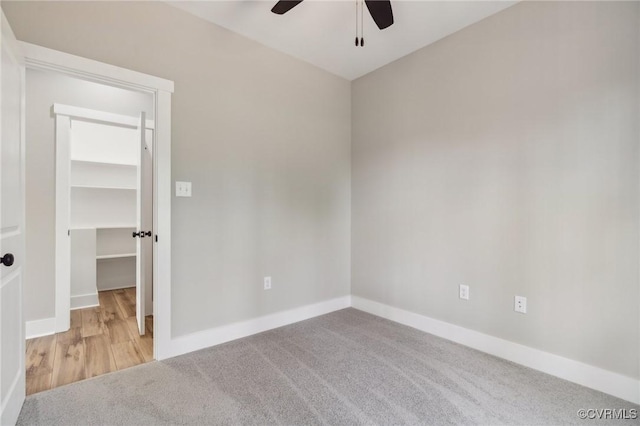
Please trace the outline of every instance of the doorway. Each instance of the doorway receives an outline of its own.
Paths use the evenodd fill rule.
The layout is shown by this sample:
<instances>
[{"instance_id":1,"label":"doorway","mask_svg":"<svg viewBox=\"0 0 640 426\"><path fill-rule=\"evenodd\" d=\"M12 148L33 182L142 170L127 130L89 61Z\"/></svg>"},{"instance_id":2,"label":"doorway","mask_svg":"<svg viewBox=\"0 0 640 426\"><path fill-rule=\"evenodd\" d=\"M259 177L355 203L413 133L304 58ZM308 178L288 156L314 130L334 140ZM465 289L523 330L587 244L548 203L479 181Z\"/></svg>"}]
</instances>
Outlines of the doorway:
<instances>
[{"instance_id":1,"label":"doorway","mask_svg":"<svg viewBox=\"0 0 640 426\"><path fill-rule=\"evenodd\" d=\"M37 281L37 271L47 269L42 266L54 263L49 252L42 256L34 256L25 252L25 233L30 233L43 242L55 242L53 238L41 234L42 229L35 227L25 228L24 219L27 208L24 195L31 177L46 177L53 183L55 173L47 173L46 168L30 173L25 173L24 160L27 146L25 134L27 111L34 104L25 95L25 70L50 71L83 80L152 95L153 100L155 128L153 176L154 181L153 214L155 233L153 243L154 263L153 310L156 315L154 326L153 353L156 360L164 359L172 355L171 322L171 97L175 87L172 81L23 42L17 42L2 12L2 93L3 97L2 120L2 196L0 202L2 206L2 230L8 229L10 234L2 237L2 324L9 324L11 333L2 333L3 343L1 347L3 396L0 414L3 423L15 423L25 396L25 336L29 334L42 336L54 334L57 326L55 314L64 299L55 294L54 283L59 277L48 278L49 293L42 291L32 299L43 305L54 304L40 316L29 316L25 302L27 290L22 277L31 275L28 280ZM6 205L12 206L17 225L7 226ZM34 198L36 205L56 193L53 188ZM46 212L50 221L55 223L55 209ZM54 143L42 147L44 151L53 149ZM28 265L34 266L32 273L24 269ZM38 246L38 239L31 246Z\"/></svg>"},{"instance_id":2,"label":"doorway","mask_svg":"<svg viewBox=\"0 0 640 426\"><path fill-rule=\"evenodd\" d=\"M27 241L32 250L25 255L30 259L41 258L44 252L53 265L49 269L46 262L32 262L26 275L35 278L42 274L43 280L27 280L25 287L27 338L25 365L27 395L32 393L150 361L155 358L154 305L154 253L157 249L157 212L155 158L156 134L155 124L157 103L156 94L115 87L49 70L26 69L26 107ZM53 315L52 327L33 337L32 317L38 318L36 310L44 305ZM50 285L54 281L54 297L43 297L51 288L34 288L34 282ZM47 242L46 233L54 234L53 241ZM42 198L42 193L56 195L50 199Z\"/></svg>"},{"instance_id":3,"label":"doorway","mask_svg":"<svg viewBox=\"0 0 640 426\"><path fill-rule=\"evenodd\" d=\"M23 42L18 41L17 46L27 72L46 72L60 76L73 78L77 81L88 83L100 83L91 88L87 87L82 93L96 93L96 87L126 90L130 94L152 96L152 111L147 111L147 119L154 120L153 191L153 223L155 234L153 238L153 300L154 326L153 353L156 360L168 358L174 353L171 332L171 208L172 193L171 172L171 99L175 84L169 80ZM40 335L51 334L57 330L69 330L70 323L56 323L57 311L69 311L69 296L52 291L46 294L43 290L33 299L43 303L54 299L54 307L39 315L30 315L28 304L24 303L27 335ZM55 261L49 258L52 254L48 251L37 256L25 255L28 259L27 265L35 266L30 273L32 281L41 281L37 275L49 261L53 271ZM28 94L45 88L27 82L23 97L26 108L22 116L28 118L31 108L38 104ZM26 244L37 248L40 240L59 241L56 237L39 235L41 231L50 226L32 230L31 235L36 235L37 241ZM39 201L55 194L55 186L33 198ZM37 169L35 173L26 173L27 186L31 177L47 175L46 170ZM47 126L26 126L36 132L48 131ZM113 100L110 95L103 93L98 98L105 102ZM55 149L52 141L44 145L42 151ZM135 116L143 108L137 107L125 115ZM47 212L49 220L56 220L55 210ZM92 105L84 107L101 110L113 110ZM55 171L50 171L48 178L53 182L55 178ZM68 105L75 105L76 101L64 101ZM25 301L29 290L24 287ZM49 285L48 289L55 289L56 285ZM55 276L55 282L61 277ZM50 101L47 108L55 101ZM46 111L50 116L53 111ZM27 208L32 211L37 209Z\"/></svg>"},{"instance_id":4,"label":"doorway","mask_svg":"<svg viewBox=\"0 0 640 426\"><path fill-rule=\"evenodd\" d=\"M153 184L154 120L146 120L146 114L153 116L153 97L48 72L27 70L27 173L31 180L27 188L27 237L40 243L39 247L32 245L34 258L41 249L55 259L54 272L43 265L31 265L47 276L55 276L55 333L28 339L26 347L26 389L29 394L153 360L153 237L156 233L153 224ZM55 229L46 231L55 233L55 244L48 244L29 232L48 219L47 209L55 209ZM55 186L55 199L48 203L40 198L36 209L33 200L40 190ZM74 100L86 105L102 105L112 109L104 111L49 102ZM30 310L34 309L34 289L39 283L27 281L25 303ZM44 170L55 165L55 183L50 182ZM113 111L130 113L138 108L145 108L137 116L118 114ZM41 148L52 140L55 150L51 153ZM42 136L34 128L45 129Z\"/></svg>"}]
</instances>

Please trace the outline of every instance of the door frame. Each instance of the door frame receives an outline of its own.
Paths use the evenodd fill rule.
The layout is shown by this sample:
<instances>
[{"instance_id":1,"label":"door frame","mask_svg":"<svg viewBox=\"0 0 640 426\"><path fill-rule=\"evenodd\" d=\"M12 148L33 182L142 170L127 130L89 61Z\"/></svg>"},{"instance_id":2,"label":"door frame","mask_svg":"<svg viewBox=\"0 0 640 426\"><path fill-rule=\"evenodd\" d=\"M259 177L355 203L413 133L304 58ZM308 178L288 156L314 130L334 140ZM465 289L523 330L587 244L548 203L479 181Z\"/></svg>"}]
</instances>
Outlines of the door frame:
<instances>
[{"instance_id":1,"label":"door frame","mask_svg":"<svg viewBox=\"0 0 640 426\"><path fill-rule=\"evenodd\" d=\"M172 81L47 48L24 42L18 42L24 56L26 68L58 72L68 76L130 90L152 94L154 105L155 148L153 160L153 183L154 193L153 220L154 224L153 265L154 359L159 360L170 357L171 329L171 150L171 96L174 90L174 85ZM60 309L65 309L69 316L69 294L58 294L63 292L56 291L55 302L57 319ZM68 330L69 324L59 324L65 326Z\"/></svg>"}]
</instances>

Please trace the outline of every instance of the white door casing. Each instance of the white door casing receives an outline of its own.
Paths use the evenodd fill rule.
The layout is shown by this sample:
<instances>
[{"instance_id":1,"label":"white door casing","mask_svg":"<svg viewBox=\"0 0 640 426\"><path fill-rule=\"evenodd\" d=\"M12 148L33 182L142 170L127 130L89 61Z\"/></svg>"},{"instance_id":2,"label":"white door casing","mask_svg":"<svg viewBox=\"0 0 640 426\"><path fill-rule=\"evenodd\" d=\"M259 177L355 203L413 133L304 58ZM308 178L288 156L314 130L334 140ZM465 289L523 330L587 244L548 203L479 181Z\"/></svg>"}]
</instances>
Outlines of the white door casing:
<instances>
[{"instance_id":1,"label":"white door casing","mask_svg":"<svg viewBox=\"0 0 640 426\"><path fill-rule=\"evenodd\" d=\"M118 87L150 93L154 96L154 107L153 174L153 269L154 359L161 360L173 356L175 352L171 331L171 204L172 197L171 172L171 97L174 90L174 83L168 80L39 46L23 42L17 42L24 55L26 67L34 69L59 72L69 76L85 79Z\"/></svg>"},{"instance_id":2,"label":"white door casing","mask_svg":"<svg viewBox=\"0 0 640 426\"><path fill-rule=\"evenodd\" d=\"M24 220L25 216L24 185L24 68L18 45L4 14L2 12L1 23L1 56L0 75L1 111L0 132L1 136L0 157L0 253L2 260L0 270L0 425L15 424L25 398L25 367L24 363L25 343L25 328L22 310L22 297L24 254Z\"/></svg>"}]
</instances>

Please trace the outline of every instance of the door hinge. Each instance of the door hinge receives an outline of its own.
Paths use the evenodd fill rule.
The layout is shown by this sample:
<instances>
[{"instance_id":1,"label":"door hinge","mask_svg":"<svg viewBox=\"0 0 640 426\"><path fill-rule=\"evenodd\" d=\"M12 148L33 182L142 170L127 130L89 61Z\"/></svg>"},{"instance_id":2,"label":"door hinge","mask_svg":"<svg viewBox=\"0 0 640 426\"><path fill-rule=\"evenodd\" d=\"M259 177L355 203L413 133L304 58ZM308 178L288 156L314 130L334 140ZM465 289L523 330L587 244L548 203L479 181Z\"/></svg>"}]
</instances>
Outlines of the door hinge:
<instances>
[{"instance_id":1,"label":"door hinge","mask_svg":"<svg viewBox=\"0 0 640 426\"><path fill-rule=\"evenodd\" d=\"M155 242L158 242L158 236L156 233L155 238Z\"/></svg>"},{"instance_id":2,"label":"door hinge","mask_svg":"<svg viewBox=\"0 0 640 426\"><path fill-rule=\"evenodd\" d=\"M70 229L68 229L68 236L70 236Z\"/></svg>"}]
</instances>

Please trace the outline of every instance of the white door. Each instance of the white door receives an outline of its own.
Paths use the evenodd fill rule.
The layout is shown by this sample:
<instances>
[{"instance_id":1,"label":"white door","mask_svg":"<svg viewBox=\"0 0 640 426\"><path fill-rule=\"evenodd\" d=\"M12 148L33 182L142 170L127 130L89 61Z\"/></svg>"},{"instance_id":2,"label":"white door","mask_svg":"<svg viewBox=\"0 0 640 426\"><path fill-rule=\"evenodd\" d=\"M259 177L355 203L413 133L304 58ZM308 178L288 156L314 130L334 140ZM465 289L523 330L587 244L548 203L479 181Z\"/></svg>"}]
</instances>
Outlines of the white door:
<instances>
[{"instance_id":1,"label":"white door","mask_svg":"<svg viewBox=\"0 0 640 426\"><path fill-rule=\"evenodd\" d=\"M142 111L137 131L137 135L136 139L138 144L137 191L136 224L137 228L136 255L136 316L140 335L145 335L145 318L146 276L146 249L145 238L151 238L152 234L146 219L147 216L145 207L145 180L147 163L145 160L146 152L145 154L146 145L145 141L146 129L146 124L145 113Z\"/></svg>"},{"instance_id":2,"label":"white door","mask_svg":"<svg viewBox=\"0 0 640 426\"><path fill-rule=\"evenodd\" d=\"M70 225L70 202L71 198L70 183L71 117L67 115L56 114L55 126L56 144L56 175L55 179L56 191L55 216L55 299L55 332L64 332L70 329L71 289L71 248Z\"/></svg>"},{"instance_id":3,"label":"white door","mask_svg":"<svg viewBox=\"0 0 640 426\"><path fill-rule=\"evenodd\" d=\"M24 90L24 69L21 58L18 54L17 44L6 19L2 13L0 84L1 99L0 182L0 254L2 262L0 266L0 400L1 404L0 425L15 424L25 398L25 369L24 365L25 349L25 333L22 312L22 276L24 257L24 179L23 170L24 164L22 136L22 102Z\"/></svg>"}]
</instances>

